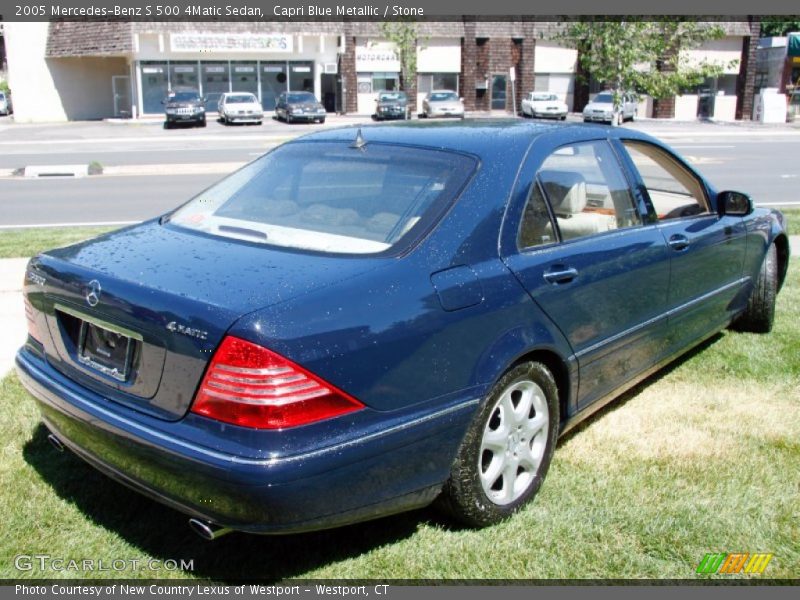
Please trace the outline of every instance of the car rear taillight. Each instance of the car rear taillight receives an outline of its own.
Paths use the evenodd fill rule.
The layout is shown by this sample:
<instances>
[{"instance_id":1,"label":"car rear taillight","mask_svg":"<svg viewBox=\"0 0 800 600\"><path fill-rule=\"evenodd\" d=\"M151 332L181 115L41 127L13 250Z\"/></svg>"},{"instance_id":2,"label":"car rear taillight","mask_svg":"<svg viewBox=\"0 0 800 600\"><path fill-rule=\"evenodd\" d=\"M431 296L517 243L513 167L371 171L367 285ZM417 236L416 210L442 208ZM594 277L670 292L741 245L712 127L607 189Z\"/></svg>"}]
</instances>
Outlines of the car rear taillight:
<instances>
[{"instance_id":1,"label":"car rear taillight","mask_svg":"<svg viewBox=\"0 0 800 600\"><path fill-rule=\"evenodd\" d=\"M303 425L351 412L363 408L362 403L289 360L263 347L233 336L226 336L214 355L192 406L192 412L225 422L246 427L265 429L277 429Z\"/></svg>"}]
</instances>

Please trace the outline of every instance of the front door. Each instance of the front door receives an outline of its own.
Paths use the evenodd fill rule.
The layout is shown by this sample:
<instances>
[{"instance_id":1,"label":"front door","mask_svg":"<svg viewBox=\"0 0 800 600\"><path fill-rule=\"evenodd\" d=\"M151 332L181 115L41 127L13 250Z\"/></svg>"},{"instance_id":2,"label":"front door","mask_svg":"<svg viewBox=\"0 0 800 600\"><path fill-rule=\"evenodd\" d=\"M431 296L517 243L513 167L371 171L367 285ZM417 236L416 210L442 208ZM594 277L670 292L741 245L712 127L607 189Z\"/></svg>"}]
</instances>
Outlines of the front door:
<instances>
[{"instance_id":1,"label":"front door","mask_svg":"<svg viewBox=\"0 0 800 600\"><path fill-rule=\"evenodd\" d=\"M116 75L112 77L112 90L114 102L114 117L121 118L129 118L132 116L131 111L131 88L129 76L120 76Z\"/></svg>"},{"instance_id":2,"label":"front door","mask_svg":"<svg viewBox=\"0 0 800 600\"><path fill-rule=\"evenodd\" d=\"M745 283L742 277L745 256L746 234L742 217L730 216L720 217L713 209L702 181L676 157L665 149L649 143L631 140L623 142L657 216L659 228L668 246L671 259L669 301L670 347L677 351L717 330L742 307L734 301Z\"/></svg>"},{"instance_id":3,"label":"front door","mask_svg":"<svg viewBox=\"0 0 800 600\"><path fill-rule=\"evenodd\" d=\"M506 104L507 75L501 74L492 75L491 100L491 110L505 110Z\"/></svg>"}]
</instances>

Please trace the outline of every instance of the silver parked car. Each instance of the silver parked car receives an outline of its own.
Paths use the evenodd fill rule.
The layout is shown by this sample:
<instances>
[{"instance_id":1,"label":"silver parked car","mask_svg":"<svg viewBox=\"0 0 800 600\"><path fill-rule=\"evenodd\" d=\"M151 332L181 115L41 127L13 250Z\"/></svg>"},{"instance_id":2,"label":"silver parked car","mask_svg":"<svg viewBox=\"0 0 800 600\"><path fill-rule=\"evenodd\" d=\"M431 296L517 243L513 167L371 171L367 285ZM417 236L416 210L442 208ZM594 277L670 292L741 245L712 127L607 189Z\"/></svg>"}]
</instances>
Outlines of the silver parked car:
<instances>
[{"instance_id":1,"label":"silver parked car","mask_svg":"<svg viewBox=\"0 0 800 600\"><path fill-rule=\"evenodd\" d=\"M243 123L254 123L261 125L263 121L263 110L260 103L254 94L246 92L230 92L222 95L219 100L218 105L219 118L224 124L228 125L236 122Z\"/></svg>"},{"instance_id":2,"label":"silver parked car","mask_svg":"<svg viewBox=\"0 0 800 600\"><path fill-rule=\"evenodd\" d=\"M0 91L0 115L7 115L12 112L12 108L10 96L3 91Z\"/></svg>"},{"instance_id":3,"label":"silver parked car","mask_svg":"<svg viewBox=\"0 0 800 600\"><path fill-rule=\"evenodd\" d=\"M531 92L522 100L521 107L523 117L528 116L538 118L551 118L565 120L567 115L568 109L566 103L562 102L556 94L549 92Z\"/></svg>"},{"instance_id":4,"label":"silver parked car","mask_svg":"<svg viewBox=\"0 0 800 600\"><path fill-rule=\"evenodd\" d=\"M638 109L636 100L634 95L630 93L623 93L620 100L620 106L614 108L613 92L609 91L605 91L596 95L586 106L583 111L583 116L584 122L603 122L618 125L625 121L634 121Z\"/></svg>"},{"instance_id":5,"label":"silver parked car","mask_svg":"<svg viewBox=\"0 0 800 600\"><path fill-rule=\"evenodd\" d=\"M456 92L449 90L436 90L428 93L423 101L422 116L426 118L431 117L451 117L464 118L464 108L463 99L459 97Z\"/></svg>"}]
</instances>

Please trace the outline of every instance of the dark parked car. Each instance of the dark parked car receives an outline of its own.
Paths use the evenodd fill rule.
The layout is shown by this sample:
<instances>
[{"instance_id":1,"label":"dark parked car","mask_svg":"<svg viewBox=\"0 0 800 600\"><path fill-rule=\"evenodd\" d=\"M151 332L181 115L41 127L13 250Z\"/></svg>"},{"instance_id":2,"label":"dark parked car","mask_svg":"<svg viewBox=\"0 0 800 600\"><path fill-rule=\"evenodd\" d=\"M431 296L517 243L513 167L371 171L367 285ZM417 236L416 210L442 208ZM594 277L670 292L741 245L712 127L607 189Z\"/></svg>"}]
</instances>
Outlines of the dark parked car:
<instances>
[{"instance_id":1,"label":"dark parked car","mask_svg":"<svg viewBox=\"0 0 800 600\"><path fill-rule=\"evenodd\" d=\"M200 96L197 90L177 90L169 94L164 101L165 109L165 128L170 128L179 123L185 123L197 125L201 127L206 127L206 122L205 99Z\"/></svg>"},{"instance_id":2,"label":"dark parked car","mask_svg":"<svg viewBox=\"0 0 800 600\"><path fill-rule=\"evenodd\" d=\"M376 99L376 111L373 117L377 120L400 119L408 120L411 116L411 110L406 93L401 91L380 91Z\"/></svg>"},{"instance_id":3,"label":"dark parked car","mask_svg":"<svg viewBox=\"0 0 800 600\"><path fill-rule=\"evenodd\" d=\"M276 118L286 121L288 123L299 121L324 123L326 118L326 112L323 106L311 92L282 92L276 101L275 112Z\"/></svg>"},{"instance_id":4,"label":"dark parked car","mask_svg":"<svg viewBox=\"0 0 800 600\"><path fill-rule=\"evenodd\" d=\"M320 132L281 145L167 215L72 246L43 253L29 261L24 288L30 335L15 359L21 381L37 400L54 445L67 447L111 477L191 516L193 527L209 540L231 529L261 533L292 532L337 526L426 505L438 498L461 522L480 527L511 515L536 494L547 472L558 436L647 375L725 327L764 332L772 327L775 299L786 274L790 250L781 213L754 207L745 193L716 190L666 145L642 133L614 128L501 120L345 128Z\"/></svg>"}]
</instances>

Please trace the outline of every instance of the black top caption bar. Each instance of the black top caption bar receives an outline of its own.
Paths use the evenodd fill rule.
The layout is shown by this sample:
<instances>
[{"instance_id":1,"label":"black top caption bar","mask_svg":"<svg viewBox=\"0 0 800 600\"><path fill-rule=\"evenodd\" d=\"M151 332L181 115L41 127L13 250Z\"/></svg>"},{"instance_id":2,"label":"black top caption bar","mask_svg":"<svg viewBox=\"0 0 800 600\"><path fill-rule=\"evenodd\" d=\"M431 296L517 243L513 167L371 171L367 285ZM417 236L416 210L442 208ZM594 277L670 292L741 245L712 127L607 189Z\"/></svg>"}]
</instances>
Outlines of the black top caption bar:
<instances>
[{"instance_id":1,"label":"black top caption bar","mask_svg":"<svg viewBox=\"0 0 800 600\"><path fill-rule=\"evenodd\" d=\"M416 20L461 19L466 15L479 19L522 17L533 17L543 20L559 20L567 16L592 16L624 18L630 15L682 15L699 17L737 15L741 18L756 11L763 15L797 14L798 8L785 0L760 0L757 4L750 0L673 0L666 6L644 3L639 0L563 0L555 5L551 2L520 0L461 0L457 3L450 0L274 0L267 2L258 0L0 0L0 17L5 21L79 20L173 21L194 20L251 21L297 21L330 20L380 21L406 18ZM559 16L553 15L555 9Z\"/></svg>"}]
</instances>

